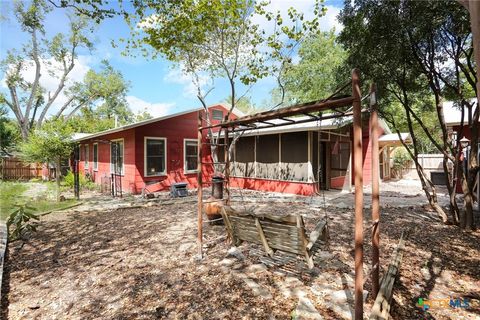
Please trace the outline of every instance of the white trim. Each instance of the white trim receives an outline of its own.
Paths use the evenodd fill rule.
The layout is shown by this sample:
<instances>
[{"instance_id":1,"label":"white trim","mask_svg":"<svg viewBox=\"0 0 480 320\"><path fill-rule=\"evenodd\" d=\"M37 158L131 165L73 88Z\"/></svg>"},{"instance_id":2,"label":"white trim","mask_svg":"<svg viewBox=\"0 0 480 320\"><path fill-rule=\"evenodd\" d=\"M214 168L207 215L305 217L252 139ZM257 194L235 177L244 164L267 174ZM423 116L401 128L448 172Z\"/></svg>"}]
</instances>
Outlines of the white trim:
<instances>
[{"instance_id":1,"label":"white trim","mask_svg":"<svg viewBox=\"0 0 480 320\"><path fill-rule=\"evenodd\" d=\"M167 138L163 137L144 136L144 178L157 177L162 176L166 176L167 174L167 167L168 163L167 158ZM166 171L153 175L147 175L147 140L160 140L164 141L164 149L165 153L164 158L164 170Z\"/></svg>"},{"instance_id":2,"label":"white trim","mask_svg":"<svg viewBox=\"0 0 480 320\"><path fill-rule=\"evenodd\" d=\"M186 147L186 143L189 142L194 142L197 146L197 151L200 147L198 144L198 139L196 139L184 138L183 149L183 157L184 167L183 165L184 172L185 174L189 174L198 173L198 165L197 163L197 168L193 170L187 170ZM197 155L194 156L197 158ZM198 159L197 160L198 162Z\"/></svg>"},{"instance_id":3,"label":"white trim","mask_svg":"<svg viewBox=\"0 0 480 320\"><path fill-rule=\"evenodd\" d=\"M124 138L120 138L116 139L113 139L109 141L112 142L116 142L121 141L123 145L122 152L122 170L120 174L122 176L124 176L125 172L125 161L124 157L125 151L125 143ZM111 149L112 144L110 142L109 147L109 154L110 170L110 174L114 173L113 172L113 165L111 157L112 155Z\"/></svg>"},{"instance_id":4,"label":"white trim","mask_svg":"<svg viewBox=\"0 0 480 320\"><path fill-rule=\"evenodd\" d=\"M93 169L94 171L98 171L98 143L93 143L92 154ZM97 151L97 158L95 162L95 159L95 148Z\"/></svg>"}]
</instances>

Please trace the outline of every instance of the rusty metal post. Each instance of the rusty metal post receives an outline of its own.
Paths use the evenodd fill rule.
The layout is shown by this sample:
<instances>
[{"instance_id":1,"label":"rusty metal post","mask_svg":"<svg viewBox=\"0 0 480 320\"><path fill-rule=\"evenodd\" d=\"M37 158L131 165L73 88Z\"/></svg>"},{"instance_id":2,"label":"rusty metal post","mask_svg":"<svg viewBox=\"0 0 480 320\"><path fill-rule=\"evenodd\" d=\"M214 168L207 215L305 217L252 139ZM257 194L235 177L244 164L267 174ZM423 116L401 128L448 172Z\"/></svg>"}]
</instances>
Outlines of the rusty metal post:
<instances>
[{"instance_id":1,"label":"rusty metal post","mask_svg":"<svg viewBox=\"0 0 480 320\"><path fill-rule=\"evenodd\" d=\"M203 248L203 215L203 193L202 186L203 188L202 175L202 130L200 129L202 126L202 114L200 110L198 113L198 140L197 145L198 143L197 150L197 187L198 205L197 209L198 229L197 241L198 249L198 258L201 259L203 258L203 252L202 254Z\"/></svg>"},{"instance_id":2,"label":"rusty metal post","mask_svg":"<svg viewBox=\"0 0 480 320\"><path fill-rule=\"evenodd\" d=\"M352 85L353 107L353 161L354 173L355 195L355 234L354 238L355 242L355 319L363 319L363 183L362 130L361 107L360 74L358 69L352 70Z\"/></svg>"},{"instance_id":3,"label":"rusty metal post","mask_svg":"<svg viewBox=\"0 0 480 320\"><path fill-rule=\"evenodd\" d=\"M230 180L229 182L230 176L230 156L229 151L230 147L228 135L229 133L228 127L225 127L224 134L224 154L225 168L224 183L226 194L226 198L225 203L226 205L230 205L230 188L229 190L230 184ZM226 121L228 120L227 118Z\"/></svg>"},{"instance_id":4,"label":"rusty metal post","mask_svg":"<svg viewBox=\"0 0 480 320\"><path fill-rule=\"evenodd\" d=\"M371 146L372 170L372 250L372 295L375 300L379 290L379 251L380 219L379 196L379 146L378 137L379 135L377 103L376 96L376 88L375 84L372 84L370 90L370 99L371 113L370 120L371 132L370 136Z\"/></svg>"}]
</instances>

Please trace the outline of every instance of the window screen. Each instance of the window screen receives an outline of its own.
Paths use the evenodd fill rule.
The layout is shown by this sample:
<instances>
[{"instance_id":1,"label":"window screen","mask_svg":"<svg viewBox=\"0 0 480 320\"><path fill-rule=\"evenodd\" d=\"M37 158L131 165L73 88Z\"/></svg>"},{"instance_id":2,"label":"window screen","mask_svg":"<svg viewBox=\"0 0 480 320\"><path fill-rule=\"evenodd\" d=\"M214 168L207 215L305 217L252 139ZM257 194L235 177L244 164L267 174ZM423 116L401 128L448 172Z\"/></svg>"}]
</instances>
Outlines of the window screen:
<instances>
[{"instance_id":1,"label":"window screen","mask_svg":"<svg viewBox=\"0 0 480 320\"><path fill-rule=\"evenodd\" d=\"M186 140L184 145L185 149L185 157L184 161L185 165L185 171L193 171L197 170L197 161L198 143L199 142L191 140L193 141Z\"/></svg>"},{"instance_id":2,"label":"window screen","mask_svg":"<svg viewBox=\"0 0 480 320\"><path fill-rule=\"evenodd\" d=\"M257 175L255 176L259 178L272 179L279 179L280 172L279 165L279 135L263 135L257 137L257 143L256 147L257 153L257 165L256 169Z\"/></svg>"},{"instance_id":3,"label":"window screen","mask_svg":"<svg viewBox=\"0 0 480 320\"><path fill-rule=\"evenodd\" d=\"M98 170L98 144L93 144L93 168L94 170Z\"/></svg>"},{"instance_id":4,"label":"window screen","mask_svg":"<svg viewBox=\"0 0 480 320\"><path fill-rule=\"evenodd\" d=\"M84 166L86 170L89 166L89 145L85 145L85 153Z\"/></svg>"},{"instance_id":5,"label":"window screen","mask_svg":"<svg viewBox=\"0 0 480 320\"><path fill-rule=\"evenodd\" d=\"M350 142L342 142L336 141L338 142L332 143L331 168L332 177L344 176L348 168L350 157Z\"/></svg>"},{"instance_id":6,"label":"window screen","mask_svg":"<svg viewBox=\"0 0 480 320\"><path fill-rule=\"evenodd\" d=\"M156 176L166 174L166 152L165 139L146 138L145 143L145 176Z\"/></svg>"},{"instance_id":7,"label":"window screen","mask_svg":"<svg viewBox=\"0 0 480 320\"><path fill-rule=\"evenodd\" d=\"M308 132L297 132L295 133L285 133L281 135L281 163L282 161L281 170L281 180L308 181Z\"/></svg>"},{"instance_id":8,"label":"window screen","mask_svg":"<svg viewBox=\"0 0 480 320\"><path fill-rule=\"evenodd\" d=\"M112 173L119 174L124 174L124 142L122 141L112 141L110 145L110 153L111 157L110 168Z\"/></svg>"},{"instance_id":9,"label":"window screen","mask_svg":"<svg viewBox=\"0 0 480 320\"><path fill-rule=\"evenodd\" d=\"M218 120L222 121L223 119L223 112L222 110L218 110L214 109L210 112L212 112L212 119L214 120Z\"/></svg>"},{"instance_id":10,"label":"window screen","mask_svg":"<svg viewBox=\"0 0 480 320\"><path fill-rule=\"evenodd\" d=\"M232 175L240 177L254 177L255 146L255 137L245 137L237 140L235 144L235 156L232 171Z\"/></svg>"}]
</instances>

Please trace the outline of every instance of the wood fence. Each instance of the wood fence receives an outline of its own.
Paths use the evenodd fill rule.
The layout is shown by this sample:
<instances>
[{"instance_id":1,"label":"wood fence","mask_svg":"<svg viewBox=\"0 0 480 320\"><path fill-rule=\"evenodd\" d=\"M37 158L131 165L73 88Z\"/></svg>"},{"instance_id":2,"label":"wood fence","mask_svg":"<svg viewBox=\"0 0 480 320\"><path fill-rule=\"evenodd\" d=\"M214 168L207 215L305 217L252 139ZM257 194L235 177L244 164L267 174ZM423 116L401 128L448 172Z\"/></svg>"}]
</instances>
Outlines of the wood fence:
<instances>
[{"instance_id":1,"label":"wood fence","mask_svg":"<svg viewBox=\"0 0 480 320\"><path fill-rule=\"evenodd\" d=\"M29 180L35 178L42 178L42 164L32 164L26 163L16 158L5 159L5 158L0 161L0 178L3 180Z\"/></svg>"}]
</instances>

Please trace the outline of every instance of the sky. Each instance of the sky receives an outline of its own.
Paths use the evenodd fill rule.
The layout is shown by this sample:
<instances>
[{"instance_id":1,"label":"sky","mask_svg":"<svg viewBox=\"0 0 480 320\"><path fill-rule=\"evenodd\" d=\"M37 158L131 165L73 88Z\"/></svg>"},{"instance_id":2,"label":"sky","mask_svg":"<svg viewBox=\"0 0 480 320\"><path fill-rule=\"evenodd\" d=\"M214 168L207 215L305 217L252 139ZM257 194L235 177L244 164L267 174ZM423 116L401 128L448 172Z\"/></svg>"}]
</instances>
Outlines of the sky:
<instances>
[{"instance_id":1,"label":"sky","mask_svg":"<svg viewBox=\"0 0 480 320\"><path fill-rule=\"evenodd\" d=\"M106 59L115 69L120 71L130 84L127 100L132 111L139 112L146 109L149 113L156 117L196 108L200 105L190 78L182 73L174 64L160 57L153 60L145 58L140 55L135 57L121 55L122 48L113 48L110 42L129 37L130 32L128 27L121 17L106 19L97 27L92 37L94 41L94 50L90 52L86 50L80 51L75 67L70 74L67 85L77 81L81 81L89 69L98 70L102 60ZM0 60L4 60L7 50L18 49L29 39L21 30L12 13L13 0L0 0L0 12L8 19L0 19ZM266 78L261 80L250 89L247 94L255 105L265 105L270 99L270 93L276 84L273 78ZM336 18L344 4L342 0L327 1L325 2L327 13L321 20L320 26L323 31L327 31L335 26L337 32L342 29ZM67 11L63 9L57 9L47 15L45 27L48 36L58 32L67 31ZM307 17L315 1L307 0L272 0L270 8L284 12L293 4L298 11L305 12ZM230 93L226 82L217 79L214 84L214 88L207 98L207 104L213 104L224 101ZM42 72L41 84L49 91L53 91L58 84L58 79ZM0 91L8 93L4 78L3 71L0 75ZM52 108L52 112L59 107L66 99L62 94ZM33 79L33 66L23 75L28 79ZM245 89L240 86L240 94Z\"/></svg>"}]
</instances>

